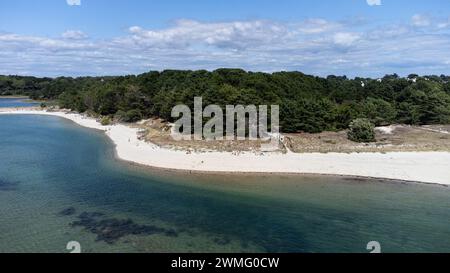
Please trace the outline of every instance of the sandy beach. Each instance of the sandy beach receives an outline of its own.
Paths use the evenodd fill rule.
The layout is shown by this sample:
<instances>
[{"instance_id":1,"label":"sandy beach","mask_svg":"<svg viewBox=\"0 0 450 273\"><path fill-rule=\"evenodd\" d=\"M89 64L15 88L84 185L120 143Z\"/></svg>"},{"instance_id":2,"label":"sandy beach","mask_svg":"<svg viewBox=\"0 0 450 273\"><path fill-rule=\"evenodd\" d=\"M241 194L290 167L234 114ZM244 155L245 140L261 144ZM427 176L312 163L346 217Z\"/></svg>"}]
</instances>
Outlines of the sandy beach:
<instances>
[{"instance_id":1,"label":"sandy beach","mask_svg":"<svg viewBox=\"0 0 450 273\"><path fill-rule=\"evenodd\" d=\"M284 154L276 152L259 154L248 152L237 154L225 152L204 152L200 153L170 150L138 139L138 129L122 125L103 126L94 119L85 117L79 114L62 112L49 112L41 110L27 109L0 109L0 114L18 114L25 115L30 114L56 116L70 120L84 127L101 130L115 143L117 155L120 159L131 162L153 167L180 170L188 170L206 172L276 173L309 174L339 175L369 177L450 185L450 152L404 152L382 153L329 153L325 154L317 153L290 153Z\"/></svg>"}]
</instances>

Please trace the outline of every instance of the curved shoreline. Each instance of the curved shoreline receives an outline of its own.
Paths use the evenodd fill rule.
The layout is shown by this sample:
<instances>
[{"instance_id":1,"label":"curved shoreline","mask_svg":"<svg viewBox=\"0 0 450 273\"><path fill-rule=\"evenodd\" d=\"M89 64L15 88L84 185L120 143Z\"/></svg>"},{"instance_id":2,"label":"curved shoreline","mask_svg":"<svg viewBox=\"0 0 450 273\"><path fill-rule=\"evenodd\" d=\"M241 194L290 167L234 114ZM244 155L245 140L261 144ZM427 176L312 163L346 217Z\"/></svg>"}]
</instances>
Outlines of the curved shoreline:
<instances>
[{"instance_id":1,"label":"curved shoreline","mask_svg":"<svg viewBox=\"0 0 450 273\"><path fill-rule=\"evenodd\" d=\"M139 130L122 124L109 126L103 126L94 119L85 117L79 114L62 112L49 112L41 110L19 109L0 109L0 114L33 115L39 115L56 116L70 120L84 127L103 131L114 143L117 157L122 160L150 167L184 171L226 173L283 174L300 174L307 175L312 174L345 176L386 179L418 182L435 184L450 185L450 152L403 152L381 153L352 153L348 154L334 153L323 154L319 153L298 154L294 153L283 154L279 153L264 153L260 155L248 152L237 155L226 152L218 152L190 153L161 148L156 145L139 140L137 134Z\"/></svg>"}]
</instances>

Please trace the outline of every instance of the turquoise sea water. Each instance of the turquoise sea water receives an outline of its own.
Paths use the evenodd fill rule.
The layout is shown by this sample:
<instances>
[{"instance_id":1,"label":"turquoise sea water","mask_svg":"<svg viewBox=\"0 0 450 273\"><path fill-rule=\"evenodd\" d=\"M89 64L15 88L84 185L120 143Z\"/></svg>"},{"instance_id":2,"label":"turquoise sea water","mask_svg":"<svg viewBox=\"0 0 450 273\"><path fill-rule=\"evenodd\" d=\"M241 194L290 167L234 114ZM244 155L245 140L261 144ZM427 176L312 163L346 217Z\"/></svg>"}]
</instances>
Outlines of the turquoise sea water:
<instances>
[{"instance_id":1,"label":"turquoise sea water","mask_svg":"<svg viewBox=\"0 0 450 273\"><path fill-rule=\"evenodd\" d=\"M34 102L29 102L22 98L0 98L0 108L20 107L29 107L38 105L38 103Z\"/></svg>"},{"instance_id":2,"label":"turquoise sea water","mask_svg":"<svg viewBox=\"0 0 450 273\"><path fill-rule=\"evenodd\" d=\"M83 252L365 252L368 241L380 241L383 252L450 252L450 189L442 186L325 176L204 175L145 169L115 160L113 145L103 133L81 127L62 118L38 116L0 115L0 252L67 252L66 245L69 241L79 241Z\"/></svg>"}]
</instances>

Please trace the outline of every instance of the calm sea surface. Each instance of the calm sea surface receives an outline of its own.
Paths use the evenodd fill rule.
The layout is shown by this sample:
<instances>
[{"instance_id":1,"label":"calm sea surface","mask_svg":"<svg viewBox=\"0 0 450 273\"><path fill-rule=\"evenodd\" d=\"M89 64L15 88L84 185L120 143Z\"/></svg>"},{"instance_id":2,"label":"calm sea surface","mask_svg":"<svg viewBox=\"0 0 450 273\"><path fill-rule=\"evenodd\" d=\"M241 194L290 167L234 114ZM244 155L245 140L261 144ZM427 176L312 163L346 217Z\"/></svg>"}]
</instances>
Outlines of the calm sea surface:
<instances>
[{"instance_id":1,"label":"calm sea surface","mask_svg":"<svg viewBox=\"0 0 450 273\"><path fill-rule=\"evenodd\" d=\"M26 99L24 98L0 98L0 108L19 107L29 107L39 105L37 104L39 103L26 101Z\"/></svg>"},{"instance_id":2,"label":"calm sea surface","mask_svg":"<svg viewBox=\"0 0 450 273\"><path fill-rule=\"evenodd\" d=\"M383 252L450 252L450 189L440 186L320 176L182 175L165 171L138 168L114 159L114 148L109 139L100 132L83 128L69 121L57 117L0 115L0 252L67 252L66 246L69 241L79 241L83 252L365 252L368 241L380 241Z\"/></svg>"}]
</instances>

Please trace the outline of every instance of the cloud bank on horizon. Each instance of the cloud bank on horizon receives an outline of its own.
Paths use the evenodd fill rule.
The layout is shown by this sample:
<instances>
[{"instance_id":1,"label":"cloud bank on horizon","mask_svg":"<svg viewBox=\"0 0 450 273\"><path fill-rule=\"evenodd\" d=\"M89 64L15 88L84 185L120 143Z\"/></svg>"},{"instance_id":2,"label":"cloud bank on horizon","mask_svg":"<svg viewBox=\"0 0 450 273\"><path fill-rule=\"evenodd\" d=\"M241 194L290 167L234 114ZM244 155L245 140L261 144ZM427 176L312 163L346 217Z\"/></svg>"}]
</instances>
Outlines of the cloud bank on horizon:
<instances>
[{"instance_id":1,"label":"cloud bank on horizon","mask_svg":"<svg viewBox=\"0 0 450 273\"><path fill-rule=\"evenodd\" d=\"M14 74L44 76L117 75L142 73L150 70L177 69L205 69L212 70L223 67L243 68L247 70L267 72L293 70L316 75L324 76L332 74L338 75L379 77L385 74L394 73L405 75L410 73L429 74L441 74L450 72L450 17L436 16L418 13L411 15L407 21L391 23L372 22L367 18L348 18L340 20L318 17L287 21L263 19L218 21L208 20L179 19L164 27L148 27L137 25L129 25L123 34L105 38L97 38L89 33L75 29L68 29L57 36L29 35L0 31L0 74ZM381 5L381 0L366 0L370 6ZM67 0L68 5L82 5L80 0Z\"/></svg>"}]
</instances>

